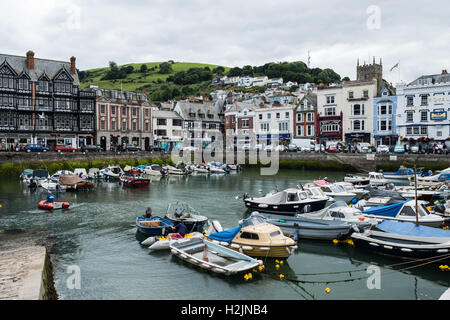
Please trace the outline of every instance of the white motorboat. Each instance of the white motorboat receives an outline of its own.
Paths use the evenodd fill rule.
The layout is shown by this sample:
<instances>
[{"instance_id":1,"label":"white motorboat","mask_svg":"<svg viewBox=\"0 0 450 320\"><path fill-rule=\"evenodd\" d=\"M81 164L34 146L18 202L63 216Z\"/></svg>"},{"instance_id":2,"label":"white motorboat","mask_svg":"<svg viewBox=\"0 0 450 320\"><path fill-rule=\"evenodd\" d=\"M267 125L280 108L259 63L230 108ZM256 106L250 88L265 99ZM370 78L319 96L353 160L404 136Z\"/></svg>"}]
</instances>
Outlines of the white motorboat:
<instances>
[{"instance_id":1,"label":"white motorboat","mask_svg":"<svg viewBox=\"0 0 450 320\"><path fill-rule=\"evenodd\" d=\"M58 181L59 177L63 175L74 175L74 173L72 171L68 170L61 170L59 171L58 171L52 175L51 174L50 179L54 181Z\"/></svg>"},{"instance_id":2,"label":"white motorboat","mask_svg":"<svg viewBox=\"0 0 450 320\"><path fill-rule=\"evenodd\" d=\"M106 179L110 179L119 180L120 178L124 173L124 172L120 166L118 165L109 165L108 167L103 169L99 172L102 177Z\"/></svg>"},{"instance_id":3,"label":"white motorboat","mask_svg":"<svg viewBox=\"0 0 450 320\"><path fill-rule=\"evenodd\" d=\"M170 165L166 165L166 166L162 168L165 169L169 175L185 175L185 172L182 170L178 168L174 167Z\"/></svg>"},{"instance_id":4,"label":"white motorboat","mask_svg":"<svg viewBox=\"0 0 450 320\"><path fill-rule=\"evenodd\" d=\"M314 183L321 188L325 195L332 198L336 201L343 201L347 203L350 203L355 197L356 199L356 193L346 191L343 187L343 186L335 184L320 184ZM308 188L309 184L307 184Z\"/></svg>"},{"instance_id":5,"label":"white motorboat","mask_svg":"<svg viewBox=\"0 0 450 320\"><path fill-rule=\"evenodd\" d=\"M210 165L208 168L210 173L213 174L225 174L226 172L226 171L220 168L213 165Z\"/></svg>"},{"instance_id":6,"label":"white motorboat","mask_svg":"<svg viewBox=\"0 0 450 320\"><path fill-rule=\"evenodd\" d=\"M376 218L384 220L392 220L405 222L409 222L416 223L416 215L415 200L410 200L386 206L373 207L362 211L363 215L367 217ZM430 213L426 206L426 201L418 201L418 210L417 214L418 224L433 227L440 227L446 220L445 218L435 214Z\"/></svg>"},{"instance_id":7,"label":"white motorboat","mask_svg":"<svg viewBox=\"0 0 450 320\"><path fill-rule=\"evenodd\" d=\"M389 183L389 181L385 178L383 173L377 172L370 172L369 175L370 185L379 186L385 185Z\"/></svg>"},{"instance_id":8,"label":"white motorboat","mask_svg":"<svg viewBox=\"0 0 450 320\"><path fill-rule=\"evenodd\" d=\"M100 178L100 169L98 168L90 168L88 172L88 179L96 179Z\"/></svg>"},{"instance_id":9,"label":"white motorboat","mask_svg":"<svg viewBox=\"0 0 450 320\"><path fill-rule=\"evenodd\" d=\"M356 185L368 185L370 181L369 177L362 176L350 174L347 174L344 178L344 182L348 182L353 184Z\"/></svg>"},{"instance_id":10,"label":"white motorboat","mask_svg":"<svg viewBox=\"0 0 450 320\"><path fill-rule=\"evenodd\" d=\"M335 185L341 186L345 191L350 192L356 194L356 199L359 200L368 196L369 195L369 191L364 189L355 187L355 185L349 182L336 182Z\"/></svg>"},{"instance_id":11,"label":"white motorboat","mask_svg":"<svg viewBox=\"0 0 450 320\"><path fill-rule=\"evenodd\" d=\"M78 176L83 179L87 179L88 178L88 174L86 170L87 169L81 168L77 168L74 170L74 174Z\"/></svg>"},{"instance_id":12,"label":"white motorboat","mask_svg":"<svg viewBox=\"0 0 450 320\"><path fill-rule=\"evenodd\" d=\"M143 170L144 174L154 176L162 176L163 174L163 169L160 165L156 164L153 164L148 166Z\"/></svg>"},{"instance_id":13,"label":"white motorboat","mask_svg":"<svg viewBox=\"0 0 450 320\"><path fill-rule=\"evenodd\" d=\"M58 183L51 180L44 180L40 182L40 186L44 189L49 191L62 192L66 190L66 187Z\"/></svg>"}]
</instances>

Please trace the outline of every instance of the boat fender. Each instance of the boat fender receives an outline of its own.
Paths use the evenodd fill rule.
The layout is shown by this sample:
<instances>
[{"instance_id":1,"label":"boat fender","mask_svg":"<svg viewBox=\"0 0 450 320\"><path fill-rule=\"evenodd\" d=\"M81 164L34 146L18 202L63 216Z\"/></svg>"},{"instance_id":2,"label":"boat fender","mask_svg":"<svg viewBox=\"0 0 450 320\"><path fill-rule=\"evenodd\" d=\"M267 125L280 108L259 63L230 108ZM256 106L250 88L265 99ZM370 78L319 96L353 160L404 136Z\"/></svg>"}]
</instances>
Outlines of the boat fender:
<instances>
[{"instance_id":1,"label":"boat fender","mask_svg":"<svg viewBox=\"0 0 450 320\"><path fill-rule=\"evenodd\" d=\"M150 237L145 240L141 242L141 245L147 246L151 246L152 245L157 241L156 238L157 237Z\"/></svg>"},{"instance_id":2,"label":"boat fender","mask_svg":"<svg viewBox=\"0 0 450 320\"><path fill-rule=\"evenodd\" d=\"M233 243L229 246L232 248L236 249L240 249L240 245L236 244L233 244Z\"/></svg>"},{"instance_id":3,"label":"boat fender","mask_svg":"<svg viewBox=\"0 0 450 320\"><path fill-rule=\"evenodd\" d=\"M243 249L241 248L239 248L239 252L242 253L243 253Z\"/></svg>"},{"instance_id":4,"label":"boat fender","mask_svg":"<svg viewBox=\"0 0 450 320\"><path fill-rule=\"evenodd\" d=\"M263 251L269 251L270 249L270 247L260 247L259 249Z\"/></svg>"},{"instance_id":5,"label":"boat fender","mask_svg":"<svg viewBox=\"0 0 450 320\"><path fill-rule=\"evenodd\" d=\"M220 245L224 246L228 246L228 243L226 242L221 241L220 244Z\"/></svg>"},{"instance_id":6,"label":"boat fender","mask_svg":"<svg viewBox=\"0 0 450 320\"><path fill-rule=\"evenodd\" d=\"M212 240L213 243L216 244L220 244L220 242L216 240Z\"/></svg>"},{"instance_id":7,"label":"boat fender","mask_svg":"<svg viewBox=\"0 0 450 320\"><path fill-rule=\"evenodd\" d=\"M248 251L253 250L253 247L249 246L242 246L242 249Z\"/></svg>"}]
</instances>

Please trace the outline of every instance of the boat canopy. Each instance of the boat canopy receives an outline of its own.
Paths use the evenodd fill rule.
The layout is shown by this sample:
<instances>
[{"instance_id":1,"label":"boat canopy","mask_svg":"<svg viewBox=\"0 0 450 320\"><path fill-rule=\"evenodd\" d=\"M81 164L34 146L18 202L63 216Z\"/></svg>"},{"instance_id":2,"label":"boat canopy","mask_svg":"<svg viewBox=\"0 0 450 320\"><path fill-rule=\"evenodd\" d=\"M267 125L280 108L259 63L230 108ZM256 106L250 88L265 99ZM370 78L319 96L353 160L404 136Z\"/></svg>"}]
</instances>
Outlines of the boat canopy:
<instances>
[{"instance_id":1,"label":"boat canopy","mask_svg":"<svg viewBox=\"0 0 450 320\"><path fill-rule=\"evenodd\" d=\"M25 169L22 174L22 176L33 176L33 174L34 170L32 169Z\"/></svg>"},{"instance_id":2,"label":"boat canopy","mask_svg":"<svg viewBox=\"0 0 450 320\"><path fill-rule=\"evenodd\" d=\"M397 215L403 206L403 205L407 203L409 201L404 201L406 202L402 202L390 205L377 207L373 207L363 211L363 214L374 215L380 216L393 217L397 216Z\"/></svg>"},{"instance_id":3,"label":"boat canopy","mask_svg":"<svg viewBox=\"0 0 450 320\"><path fill-rule=\"evenodd\" d=\"M376 227L385 232L398 234L407 236L430 237L437 237L448 238L450 242L450 230L446 230L437 228L420 225L417 225L413 223L407 222L402 222L389 220L385 220Z\"/></svg>"},{"instance_id":4,"label":"boat canopy","mask_svg":"<svg viewBox=\"0 0 450 320\"><path fill-rule=\"evenodd\" d=\"M33 171L33 175L34 177L43 178L47 178L49 174L48 170L44 170L40 169L39 170L35 170Z\"/></svg>"},{"instance_id":5,"label":"boat canopy","mask_svg":"<svg viewBox=\"0 0 450 320\"><path fill-rule=\"evenodd\" d=\"M76 175L61 175L58 180L58 183L62 185L71 186L73 186L81 182L84 182L84 180L78 176Z\"/></svg>"},{"instance_id":6,"label":"boat canopy","mask_svg":"<svg viewBox=\"0 0 450 320\"><path fill-rule=\"evenodd\" d=\"M215 233L208 236L208 238L212 239L213 240L221 241L229 243L233 240L237 233L241 230L242 226L241 225L237 226L237 227L225 230L221 232Z\"/></svg>"}]
</instances>

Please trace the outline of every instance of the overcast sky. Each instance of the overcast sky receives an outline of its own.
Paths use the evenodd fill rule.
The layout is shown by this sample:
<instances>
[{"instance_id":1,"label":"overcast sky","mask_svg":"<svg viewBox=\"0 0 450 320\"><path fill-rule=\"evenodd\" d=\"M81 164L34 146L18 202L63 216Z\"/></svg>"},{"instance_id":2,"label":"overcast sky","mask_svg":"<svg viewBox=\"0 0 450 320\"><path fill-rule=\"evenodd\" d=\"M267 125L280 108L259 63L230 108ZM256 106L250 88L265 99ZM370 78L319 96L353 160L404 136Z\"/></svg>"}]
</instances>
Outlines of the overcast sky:
<instances>
[{"instance_id":1,"label":"overcast sky","mask_svg":"<svg viewBox=\"0 0 450 320\"><path fill-rule=\"evenodd\" d=\"M268 62L307 60L310 51L311 67L332 68L342 76L356 77L356 62L359 57L361 63L382 57L385 79L394 83L398 82L399 74L397 68L390 73L390 68L400 61L400 79L409 82L424 74L440 73L443 68L450 69L450 5L448 0L423 1L365 0L354 1L338 0L307 1L299 0L254 1L250 0L128 0L124 1L114 0L23 0L17 1L2 0L2 9L0 13L0 25L1 53L23 55L31 48L37 57L68 61L72 55L77 56L77 67L81 70L107 66L110 60L119 64L173 60L177 61L210 63L228 66L261 65Z\"/></svg>"}]
</instances>

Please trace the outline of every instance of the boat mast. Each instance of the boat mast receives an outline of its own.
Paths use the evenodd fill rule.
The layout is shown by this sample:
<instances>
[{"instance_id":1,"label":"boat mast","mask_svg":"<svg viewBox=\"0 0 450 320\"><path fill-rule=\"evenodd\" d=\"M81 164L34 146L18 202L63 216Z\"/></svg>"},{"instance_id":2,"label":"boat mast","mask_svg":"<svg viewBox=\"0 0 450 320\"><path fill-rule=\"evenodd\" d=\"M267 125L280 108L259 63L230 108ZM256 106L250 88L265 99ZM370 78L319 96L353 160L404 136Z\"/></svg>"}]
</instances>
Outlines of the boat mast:
<instances>
[{"instance_id":1,"label":"boat mast","mask_svg":"<svg viewBox=\"0 0 450 320\"><path fill-rule=\"evenodd\" d=\"M414 165L414 175L415 191L415 201L416 217L416 225L418 225L418 207L417 190L417 179L416 166L416 162Z\"/></svg>"}]
</instances>

